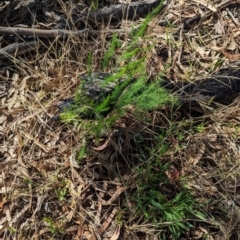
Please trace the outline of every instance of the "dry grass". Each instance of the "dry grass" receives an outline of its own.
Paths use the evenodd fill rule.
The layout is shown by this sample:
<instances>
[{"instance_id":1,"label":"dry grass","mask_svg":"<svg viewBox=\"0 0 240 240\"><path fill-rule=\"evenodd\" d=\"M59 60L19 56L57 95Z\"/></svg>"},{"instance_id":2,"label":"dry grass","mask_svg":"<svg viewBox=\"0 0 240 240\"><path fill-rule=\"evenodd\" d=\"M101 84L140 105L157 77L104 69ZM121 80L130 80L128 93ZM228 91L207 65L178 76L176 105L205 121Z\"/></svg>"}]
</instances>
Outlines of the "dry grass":
<instances>
[{"instance_id":1,"label":"dry grass","mask_svg":"<svg viewBox=\"0 0 240 240\"><path fill-rule=\"evenodd\" d=\"M157 127L170 128L169 121L165 121L164 115L181 124L182 114L177 111L173 112L163 109L148 116L153 119L152 125L134 119L130 113L123 117L117 124L118 132L100 140L100 146L92 140L92 150L84 158L84 164L79 163L76 155L81 145L82 133L75 127L52 119L58 112L57 104L61 101L72 96L79 83L78 75L90 69L97 71L101 70L101 63L110 44L109 37L104 33L96 39L70 37L64 41L54 40L49 48L14 60L12 64L0 69L0 79L11 84L8 93L1 98L0 137L0 239L7 239L130 239L157 239L153 226L134 215L134 206L130 199L131 194L135 187L136 169L134 164L141 157L140 152L132 142L135 133L141 133L150 147ZM239 106L237 98L230 106L223 106L200 118L191 120L194 131L182 130L181 138L171 136L169 148L161 161L171 162L171 167L184 176L186 185L194 194L197 200L204 202L210 200L205 209L206 220L191 219L195 227L191 232L187 232L181 239L240 239L240 217L240 145ZM149 25L146 39L139 39L142 46L155 46L146 57L149 76L155 77L163 69L167 76L178 81L186 80L191 81L210 74L239 55L240 34L239 29L228 15L224 15L224 10L216 11L215 15L204 20L199 27L193 25L187 32L180 27L181 20L207 10L207 6L200 8L197 1L179 1L171 0L166 9L152 20ZM127 34L121 37L123 46L132 40ZM157 23L166 18L171 24L164 28ZM61 7L65 12L73 7L61 1ZM128 28L136 23L124 20L122 25ZM111 72L114 67L114 58L106 71ZM239 4L237 9L231 8L237 17L239 14ZM123 49L119 48L114 57L120 56ZM133 212L123 212L127 205ZM211 3L215 8L218 3Z\"/></svg>"}]
</instances>

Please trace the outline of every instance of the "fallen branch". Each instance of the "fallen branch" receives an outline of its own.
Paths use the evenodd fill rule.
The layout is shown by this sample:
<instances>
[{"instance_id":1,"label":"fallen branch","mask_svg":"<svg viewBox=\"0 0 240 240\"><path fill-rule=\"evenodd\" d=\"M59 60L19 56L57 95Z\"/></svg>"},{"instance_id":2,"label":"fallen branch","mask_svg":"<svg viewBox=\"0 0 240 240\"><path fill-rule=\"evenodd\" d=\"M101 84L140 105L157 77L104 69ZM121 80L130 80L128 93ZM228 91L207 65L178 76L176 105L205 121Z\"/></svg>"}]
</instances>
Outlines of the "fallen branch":
<instances>
[{"instance_id":1,"label":"fallen branch","mask_svg":"<svg viewBox=\"0 0 240 240\"><path fill-rule=\"evenodd\" d=\"M133 19L137 17L144 17L160 4L162 2L163 6L167 6L167 2L162 0L147 0L149 1L139 2L132 2L128 4L118 4L103 8L97 11L91 11L85 14L82 14L72 17L72 20L75 25L75 27L79 28L79 25L85 25L85 22L91 22L96 24L103 21L116 21L124 19ZM60 28L62 29L66 28L69 24L69 20L70 19L66 20L65 19L59 23L55 26L54 25L54 29L58 29Z\"/></svg>"},{"instance_id":2,"label":"fallen branch","mask_svg":"<svg viewBox=\"0 0 240 240\"><path fill-rule=\"evenodd\" d=\"M209 17L216 12L212 11L207 11L202 14L202 15L198 13L194 16L189 19L184 20L183 23L183 29L186 30L190 28L192 27L190 26L198 22L198 25L200 25ZM220 11L225 8L232 4L238 4L240 3L239 0L226 0L222 2L216 6L217 11ZM236 25L236 22L235 23Z\"/></svg>"},{"instance_id":3,"label":"fallen branch","mask_svg":"<svg viewBox=\"0 0 240 240\"><path fill-rule=\"evenodd\" d=\"M15 43L8 45L8 46L1 49L0 50L0 59L3 58L8 58L15 57L18 55L22 55L32 50L35 50L39 48L42 44L42 42L38 41L30 41L32 42Z\"/></svg>"},{"instance_id":4,"label":"fallen branch","mask_svg":"<svg viewBox=\"0 0 240 240\"><path fill-rule=\"evenodd\" d=\"M121 29L113 30L89 30L87 29L79 31L57 30L43 30L33 29L21 28L11 27L7 28L3 27L0 27L0 34L13 35L19 36L24 35L37 37L48 38L65 38L69 36L77 36L82 38L85 37L91 37L97 36L104 33L105 34L113 34L111 33L125 34L130 32L130 30L119 30ZM40 47L44 45L42 41L37 40L35 41L19 43L14 43L7 46L1 49L0 50L0 59L7 58L15 57L19 55L22 55L28 52L33 51L37 51Z\"/></svg>"},{"instance_id":5,"label":"fallen branch","mask_svg":"<svg viewBox=\"0 0 240 240\"><path fill-rule=\"evenodd\" d=\"M95 36L105 33L105 34L120 33L125 34L129 32L128 30L117 29L115 30L110 29L106 30L92 30L86 29L78 31L67 30L61 29L53 29L49 30L35 29L26 28L10 27L0 27L0 35L2 34L11 35L22 36L22 35L38 37L45 38L65 38L69 36L78 36L78 37Z\"/></svg>"}]
</instances>

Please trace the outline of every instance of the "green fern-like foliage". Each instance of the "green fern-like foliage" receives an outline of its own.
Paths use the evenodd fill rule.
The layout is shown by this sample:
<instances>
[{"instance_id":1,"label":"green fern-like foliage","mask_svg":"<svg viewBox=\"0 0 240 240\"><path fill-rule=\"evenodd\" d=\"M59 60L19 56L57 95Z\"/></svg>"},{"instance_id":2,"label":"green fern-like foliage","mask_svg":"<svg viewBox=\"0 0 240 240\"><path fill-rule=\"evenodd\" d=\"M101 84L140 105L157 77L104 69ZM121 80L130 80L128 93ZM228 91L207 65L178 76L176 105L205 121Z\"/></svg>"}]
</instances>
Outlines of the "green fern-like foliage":
<instances>
[{"instance_id":1,"label":"green fern-like foliage","mask_svg":"<svg viewBox=\"0 0 240 240\"><path fill-rule=\"evenodd\" d=\"M161 3L158 8L145 19L145 20L132 38L132 41L125 48L121 56L116 63L116 73L106 79L103 85L114 81L117 85L111 93L99 102L87 97L83 79L81 80L81 84L75 95L74 104L63 113L61 115L61 119L68 122L76 122L80 125L83 120L89 119L89 123L88 125L91 130L96 129L96 132L101 132L99 128L109 127L118 119L123 115L130 105L132 110L136 112L137 116L144 115L146 111L151 111L161 106L166 103L171 101L165 89L161 88L159 78L149 83L146 71L146 62L145 57L153 46L149 46L144 48L140 45L139 38L143 38L147 27L155 12L158 12L161 7ZM103 59L102 67L107 69L109 61L114 57L114 53L117 48L120 47L120 42L115 34L110 44L109 49L106 53ZM122 78L126 79L123 81L117 81ZM123 61L125 66L122 66Z\"/></svg>"},{"instance_id":2,"label":"green fern-like foliage","mask_svg":"<svg viewBox=\"0 0 240 240\"><path fill-rule=\"evenodd\" d=\"M128 90L119 100L117 104L117 106L121 108L122 107L127 105L130 104L136 107L138 110L149 111L153 110L161 106L167 102L169 102L169 97L167 91L160 87L160 86L159 82L153 82L149 84L147 82L147 77L145 76L141 76L130 86Z\"/></svg>"},{"instance_id":3,"label":"green fern-like foliage","mask_svg":"<svg viewBox=\"0 0 240 240\"><path fill-rule=\"evenodd\" d=\"M120 43L118 39L116 34L114 34L111 42L109 48L105 54L104 59L103 57L102 68L105 69L106 69L109 63L111 58L112 58L113 55L114 57L114 52L119 46L120 48Z\"/></svg>"}]
</instances>

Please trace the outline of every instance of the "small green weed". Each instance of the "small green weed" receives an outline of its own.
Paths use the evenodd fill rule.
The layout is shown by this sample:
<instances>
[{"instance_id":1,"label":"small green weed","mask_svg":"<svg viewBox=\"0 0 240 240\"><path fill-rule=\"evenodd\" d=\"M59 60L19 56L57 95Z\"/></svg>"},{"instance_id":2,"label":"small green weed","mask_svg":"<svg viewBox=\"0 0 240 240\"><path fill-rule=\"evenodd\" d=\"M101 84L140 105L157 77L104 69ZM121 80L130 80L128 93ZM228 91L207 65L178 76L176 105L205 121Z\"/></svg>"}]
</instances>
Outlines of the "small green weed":
<instances>
[{"instance_id":1,"label":"small green weed","mask_svg":"<svg viewBox=\"0 0 240 240\"><path fill-rule=\"evenodd\" d=\"M99 9L99 4L98 0L92 0L90 1L91 5L90 5L93 10L96 11Z\"/></svg>"},{"instance_id":2,"label":"small green weed","mask_svg":"<svg viewBox=\"0 0 240 240\"><path fill-rule=\"evenodd\" d=\"M67 190L68 189L63 188L65 189L59 188L56 190L56 194L60 201L65 201L66 200Z\"/></svg>"},{"instance_id":3,"label":"small green weed","mask_svg":"<svg viewBox=\"0 0 240 240\"><path fill-rule=\"evenodd\" d=\"M105 54L104 58L103 59L102 66L103 70L107 69L108 66L109 68L109 63L112 58L114 55L114 51L121 46L120 41L118 39L116 33L115 36L114 34L111 42L109 48Z\"/></svg>"},{"instance_id":4,"label":"small green weed","mask_svg":"<svg viewBox=\"0 0 240 240\"><path fill-rule=\"evenodd\" d=\"M44 217L43 220L43 221L48 227L51 233L55 236L55 235L64 233L63 223L64 222L60 221L60 225L59 225L52 219L48 217Z\"/></svg>"},{"instance_id":5,"label":"small green weed","mask_svg":"<svg viewBox=\"0 0 240 240\"><path fill-rule=\"evenodd\" d=\"M34 183L32 179L25 179L23 180L25 184L29 185L33 185Z\"/></svg>"},{"instance_id":6,"label":"small green weed","mask_svg":"<svg viewBox=\"0 0 240 240\"><path fill-rule=\"evenodd\" d=\"M57 172L56 174L52 176L52 177L46 185L42 190L43 192L46 191L50 191L48 190L53 189L54 192L56 197L61 201L65 201L67 198L67 196L69 193L68 189L69 183L65 178L59 176Z\"/></svg>"},{"instance_id":7,"label":"small green weed","mask_svg":"<svg viewBox=\"0 0 240 240\"><path fill-rule=\"evenodd\" d=\"M8 227L8 231L9 231L11 235L13 235L17 233L17 229L13 227Z\"/></svg>"},{"instance_id":8,"label":"small green weed","mask_svg":"<svg viewBox=\"0 0 240 240\"><path fill-rule=\"evenodd\" d=\"M203 123L200 124L195 127L195 130L200 133L202 133L205 129L205 124Z\"/></svg>"},{"instance_id":9,"label":"small green weed","mask_svg":"<svg viewBox=\"0 0 240 240\"><path fill-rule=\"evenodd\" d=\"M80 148L77 154L77 161L80 163L82 161L86 154L86 149L87 151L86 147L86 143L84 137L83 139L83 143L82 143Z\"/></svg>"},{"instance_id":10,"label":"small green weed","mask_svg":"<svg viewBox=\"0 0 240 240\"><path fill-rule=\"evenodd\" d=\"M92 60L93 56L92 55L92 51L90 51L89 55L88 53L87 61L87 65L86 63L87 67L87 71L89 72L92 72Z\"/></svg>"},{"instance_id":11,"label":"small green weed","mask_svg":"<svg viewBox=\"0 0 240 240\"><path fill-rule=\"evenodd\" d=\"M172 239L179 239L180 235L191 227L193 227L187 219L191 216L196 216L197 218L204 219L204 215L198 210L200 204L195 199L193 195L184 188L179 179L178 181L172 181L166 174L169 168L169 163L162 163L161 160L168 148L168 144L165 143L165 139L162 134L158 139L160 144L156 144L156 150L151 150L149 158L141 161L141 165L137 169L137 175L136 179L137 191L130 197L136 208L136 215L140 216L144 216L144 221L152 222L155 226L160 228L159 235L160 239L167 239L167 236L172 235Z\"/></svg>"}]
</instances>

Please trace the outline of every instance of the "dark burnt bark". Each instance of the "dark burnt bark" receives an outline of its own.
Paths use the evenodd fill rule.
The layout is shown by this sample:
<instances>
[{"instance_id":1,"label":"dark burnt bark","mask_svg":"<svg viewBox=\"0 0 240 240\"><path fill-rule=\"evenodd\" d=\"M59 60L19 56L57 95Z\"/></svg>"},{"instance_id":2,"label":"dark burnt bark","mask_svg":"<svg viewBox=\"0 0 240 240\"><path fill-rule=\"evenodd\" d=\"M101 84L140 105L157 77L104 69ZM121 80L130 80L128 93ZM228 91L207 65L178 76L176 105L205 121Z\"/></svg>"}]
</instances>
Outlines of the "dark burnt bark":
<instances>
[{"instance_id":1,"label":"dark burnt bark","mask_svg":"<svg viewBox=\"0 0 240 240\"><path fill-rule=\"evenodd\" d=\"M178 83L172 83L166 79L163 82L161 87L162 87L174 94L179 100L182 105L189 110L191 115L194 111L201 113L205 112L199 107L202 103L208 104L209 101L227 104L231 102L232 98L238 93L240 92L240 61L228 66L223 68L218 71L210 76L204 79L195 81L191 83L186 82ZM84 87L84 91L86 91L86 96L87 96L99 102L99 98L102 101L111 91L117 85L108 85L104 87L102 86L104 79L108 78L112 74L104 73L95 73L91 76L85 75L81 77L85 82ZM59 107L60 111L62 111L73 103L73 99L68 99L60 104ZM118 82L124 81L124 79L120 79ZM196 106L198 108L193 108Z\"/></svg>"},{"instance_id":2,"label":"dark burnt bark","mask_svg":"<svg viewBox=\"0 0 240 240\"><path fill-rule=\"evenodd\" d=\"M143 17L147 15L149 13L161 3L161 0L147 0L149 1L139 2L134 2L127 4L118 4L103 8L97 11L91 11L87 13L82 14L73 16L71 21L67 20L64 19L55 26L54 27L55 29L59 28L61 29L65 29L72 25L71 22L73 22L75 26L77 29L81 29L86 27L86 24L91 24L92 26L96 25L100 22L105 22L103 21L112 22L119 21L123 19L133 19L137 17ZM162 5L166 6L166 2Z\"/></svg>"},{"instance_id":3,"label":"dark burnt bark","mask_svg":"<svg viewBox=\"0 0 240 240\"><path fill-rule=\"evenodd\" d=\"M214 101L223 103L227 101L230 97L240 92L240 61L233 64L223 68L218 71L205 79L194 81L190 83L185 82L180 84L178 83L174 84L172 83L168 84L166 80L164 86L164 87L179 96L180 100L185 101L195 101L199 100L200 101L204 99L207 100L213 99Z\"/></svg>"}]
</instances>

